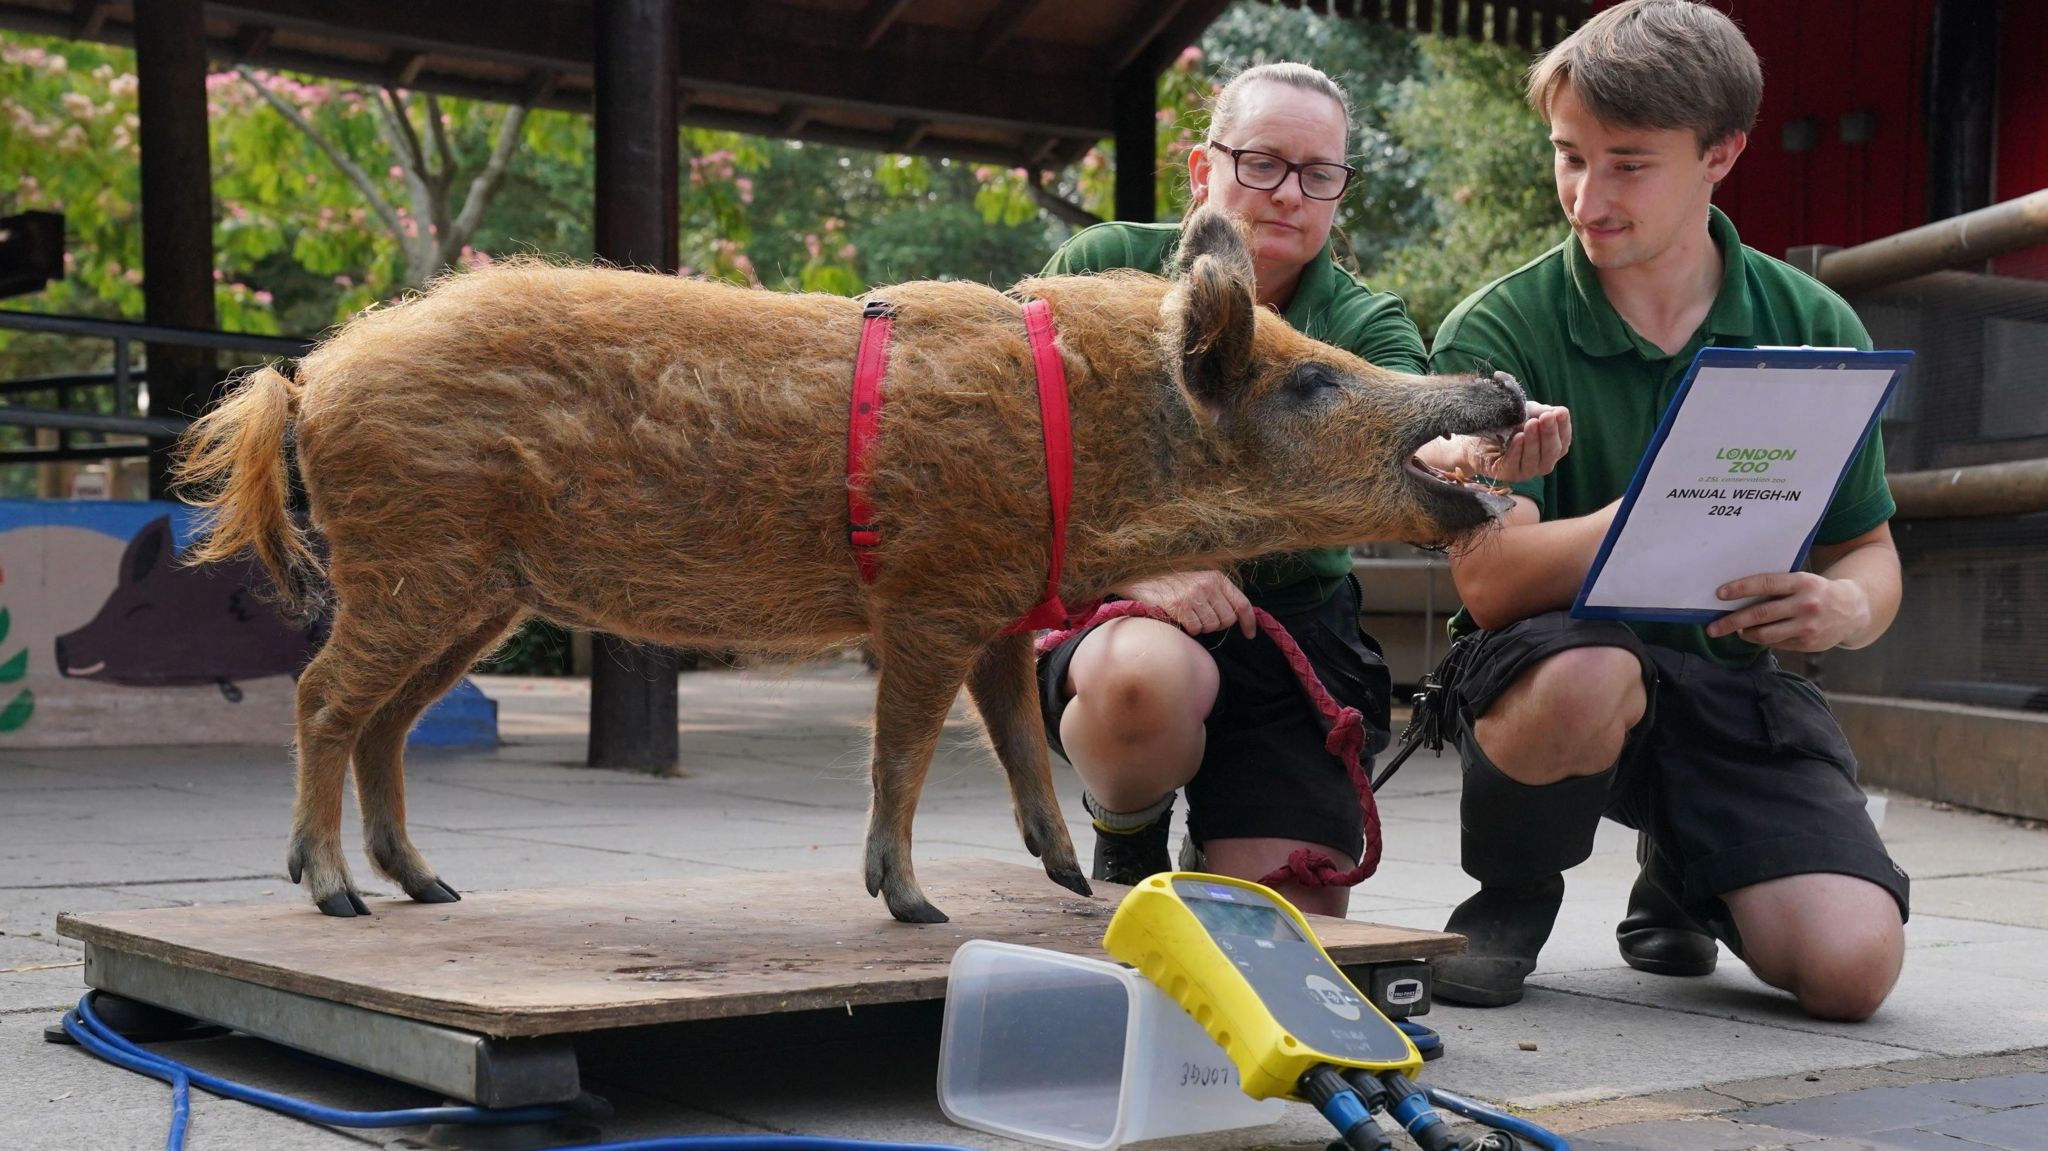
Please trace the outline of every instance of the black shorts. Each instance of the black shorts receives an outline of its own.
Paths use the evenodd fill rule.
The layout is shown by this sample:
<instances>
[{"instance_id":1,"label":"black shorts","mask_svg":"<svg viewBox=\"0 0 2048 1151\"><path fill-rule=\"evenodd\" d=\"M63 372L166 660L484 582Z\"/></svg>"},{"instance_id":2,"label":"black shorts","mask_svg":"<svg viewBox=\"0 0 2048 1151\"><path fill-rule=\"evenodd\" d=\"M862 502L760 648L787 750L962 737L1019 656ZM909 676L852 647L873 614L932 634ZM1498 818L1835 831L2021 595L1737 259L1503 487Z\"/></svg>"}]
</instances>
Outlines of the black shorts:
<instances>
[{"instance_id":1,"label":"black shorts","mask_svg":"<svg viewBox=\"0 0 2048 1151\"><path fill-rule=\"evenodd\" d=\"M1622 622L1575 620L1564 612L1552 612L1461 639L1463 668L1453 689L1453 722L1463 754L1480 755L1471 726L1504 691L1538 661L1574 647L1605 646L1627 649L1643 663L1648 694L1646 714L1626 740L1604 814L1649 836L1652 845L1683 879L1682 903L1694 918L1713 929L1731 924L1721 895L1759 882L1796 874L1839 873L1866 879L1893 895L1903 922L1909 910L1909 877L1889 856L1866 810L1853 752L1818 688L1802 676L1783 670L1768 652L1749 668L1732 669L1700 656L1645 643Z\"/></svg>"},{"instance_id":2,"label":"black shorts","mask_svg":"<svg viewBox=\"0 0 2048 1151\"><path fill-rule=\"evenodd\" d=\"M1202 765L1186 787L1189 834L1198 845L1214 839L1265 837L1294 839L1338 849L1356 860L1364 848L1360 802L1341 760L1325 749L1326 727L1278 648L1264 633L1248 639L1235 627L1197 637L1214 658L1221 676L1218 697L1206 722L1207 740ZM1390 677L1377 644L1357 626L1359 595L1355 581L1346 579L1323 605L1306 613L1277 617L1304 652L1330 694L1341 704L1360 710L1368 725L1368 754L1388 745ZM1053 750L1065 757L1059 736L1060 721L1068 701L1063 689L1073 656L1086 631L1038 658L1038 677L1044 726Z\"/></svg>"}]
</instances>

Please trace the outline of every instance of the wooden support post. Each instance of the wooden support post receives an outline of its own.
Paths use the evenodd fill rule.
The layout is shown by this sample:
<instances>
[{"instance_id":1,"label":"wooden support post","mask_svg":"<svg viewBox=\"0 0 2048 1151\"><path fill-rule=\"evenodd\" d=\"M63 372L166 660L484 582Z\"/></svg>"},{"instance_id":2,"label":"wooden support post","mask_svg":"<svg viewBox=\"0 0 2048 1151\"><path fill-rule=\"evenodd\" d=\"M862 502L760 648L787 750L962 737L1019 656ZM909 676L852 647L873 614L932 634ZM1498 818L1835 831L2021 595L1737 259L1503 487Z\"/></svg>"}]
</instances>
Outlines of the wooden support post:
<instances>
[{"instance_id":1,"label":"wooden support post","mask_svg":"<svg viewBox=\"0 0 2048 1151\"><path fill-rule=\"evenodd\" d=\"M1927 52L1928 166L1928 220L1938 221L1983 208L1992 202L2000 19L2000 0L1937 0Z\"/></svg>"},{"instance_id":2,"label":"wooden support post","mask_svg":"<svg viewBox=\"0 0 2048 1151\"><path fill-rule=\"evenodd\" d=\"M1117 220L1152 222L1157 217L1156 189L1156 79L1142 61L1117 74L1112 83L1112 119L1115 147L1114 213Z\"/></svg>"},{"instance_id":3,"label":"wooden support post","mask_svg":"<svg viewBox=\"0 0 2048 1151\"><path fill-rule=\"evenodd\" d=\"M145 314L148 323L206 329L215 328L210 157L205 82L207 66L202 0L160 0L135 6L134 20L138 84L142 240ZM198 415L209 401L216 380L215 355L208 350L153 344L147 349L151 416ZM171 440L156 441L149 465L149 497L167 499Z\"/></svg>"},{"instance_id":4,"label":"wooden support post","mask_svg":"<svg viewBox=\"0 0 2048 1151\"><path fill-rule=\"evenodd\" d=\"M617 264L673 272L678 266L677 14L674 0L599 0L595 6L595 245L597 257ZM599 635L594 645L588 764L668 773L679 760L677 658L674 652Z\"/></svg>"}]
</instances>

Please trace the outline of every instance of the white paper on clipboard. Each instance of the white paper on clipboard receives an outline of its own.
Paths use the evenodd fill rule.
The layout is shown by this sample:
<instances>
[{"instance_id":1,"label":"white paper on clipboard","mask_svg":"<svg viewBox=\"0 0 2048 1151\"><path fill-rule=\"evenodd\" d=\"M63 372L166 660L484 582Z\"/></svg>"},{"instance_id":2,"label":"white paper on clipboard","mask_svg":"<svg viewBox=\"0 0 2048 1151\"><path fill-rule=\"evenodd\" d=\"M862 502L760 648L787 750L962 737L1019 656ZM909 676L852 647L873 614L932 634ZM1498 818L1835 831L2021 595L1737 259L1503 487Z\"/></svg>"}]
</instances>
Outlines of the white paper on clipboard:
<instances>
[{"instance_id":1,"label":"white paper on clipboard","mask_svg":"<svg viewBox=\"0 0 2048 1151\"><path fill-rule=\"evenodd\" d=\"M1709 349L1700 352L1664 417L1572 609L1576 617L1704 623L1743 604L1716 598L1716 589L1729 580L1766 572L1795 570L1803 561L1823 517L1856 452L1911 360L1912 352L1862 352L1831 349Z\"/></svg>"}]
</instances>

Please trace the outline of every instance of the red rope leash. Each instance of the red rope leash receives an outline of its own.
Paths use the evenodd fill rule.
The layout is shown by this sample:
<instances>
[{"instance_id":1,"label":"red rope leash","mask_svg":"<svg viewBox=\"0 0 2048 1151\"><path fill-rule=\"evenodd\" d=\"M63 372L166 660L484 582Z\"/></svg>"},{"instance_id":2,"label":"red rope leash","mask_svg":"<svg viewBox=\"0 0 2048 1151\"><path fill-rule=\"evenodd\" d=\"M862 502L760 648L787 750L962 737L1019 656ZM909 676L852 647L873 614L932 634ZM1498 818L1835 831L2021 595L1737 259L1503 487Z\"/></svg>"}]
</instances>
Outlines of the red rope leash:
<instances>
[{"instance_id":1,"label":"red rope leash","mask_svg":"<svg viewBox=\"0 0 2048 1151\"><path fill-rule=\"evenodd\" d=\"M1293 851L1285 864L1259 880L1269 886L1290 882L1309 887L1356 885L1375 872L1383 851L1380 820L1370 781L1361 762L1368 737L1363 717L1359 710L1339 704L1324 687L1304 653L1278 620L1262 609L1254 608L1256 625L1278 645L1309 701L1330 727L1324 747L1342 760L1359 799L1366 846L1359 865L1345 872L1325 853L1303 848ZM1139 601L1122 600L1100 605L1079 624L1039 636L1036 651L1044 654L1087 628L1118 618L1137 616L1173 624L1165 610Z\"/></svg>"}]
</instances>

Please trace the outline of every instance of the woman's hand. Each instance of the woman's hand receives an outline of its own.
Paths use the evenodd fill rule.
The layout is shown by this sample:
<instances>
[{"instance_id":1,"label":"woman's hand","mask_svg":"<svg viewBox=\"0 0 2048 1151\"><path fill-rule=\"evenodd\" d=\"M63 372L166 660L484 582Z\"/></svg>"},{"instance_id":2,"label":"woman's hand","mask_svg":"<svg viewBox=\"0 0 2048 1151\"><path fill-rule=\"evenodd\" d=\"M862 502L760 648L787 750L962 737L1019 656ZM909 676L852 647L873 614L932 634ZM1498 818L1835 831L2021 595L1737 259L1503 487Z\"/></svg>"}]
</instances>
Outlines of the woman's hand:
<instances>
[{"instance_id":1,"label":"woman's hand","mask_svg":"<svg viewBox=\"0 0 2048 1151\"><path fill-rule=\"evenodd\" d=\"M1489 477L1500 483L1514 483L1547 475L1568 452L1573 435L1569 409L1532 402L1526 402L1526 420L1503 445L1478 436L1462 435L1432 440L1416 453L1429 466L1447 473Z\"/></svg>"},{"instance_id":2,"label":"woman's hand","mask_svg":"<svg viewBox=\"0 0 2048 1151\"><path fill-rule=\"evenodd\" d=\"M1222 631L1234 624L1248 637L1254 636L1256 626L1253 608L1241 589L1218 570L1172 574L1140 580L1111 589L1116 595L1162 608L1187 634L1196 635Z\"/></svg>"}]
</instances>

